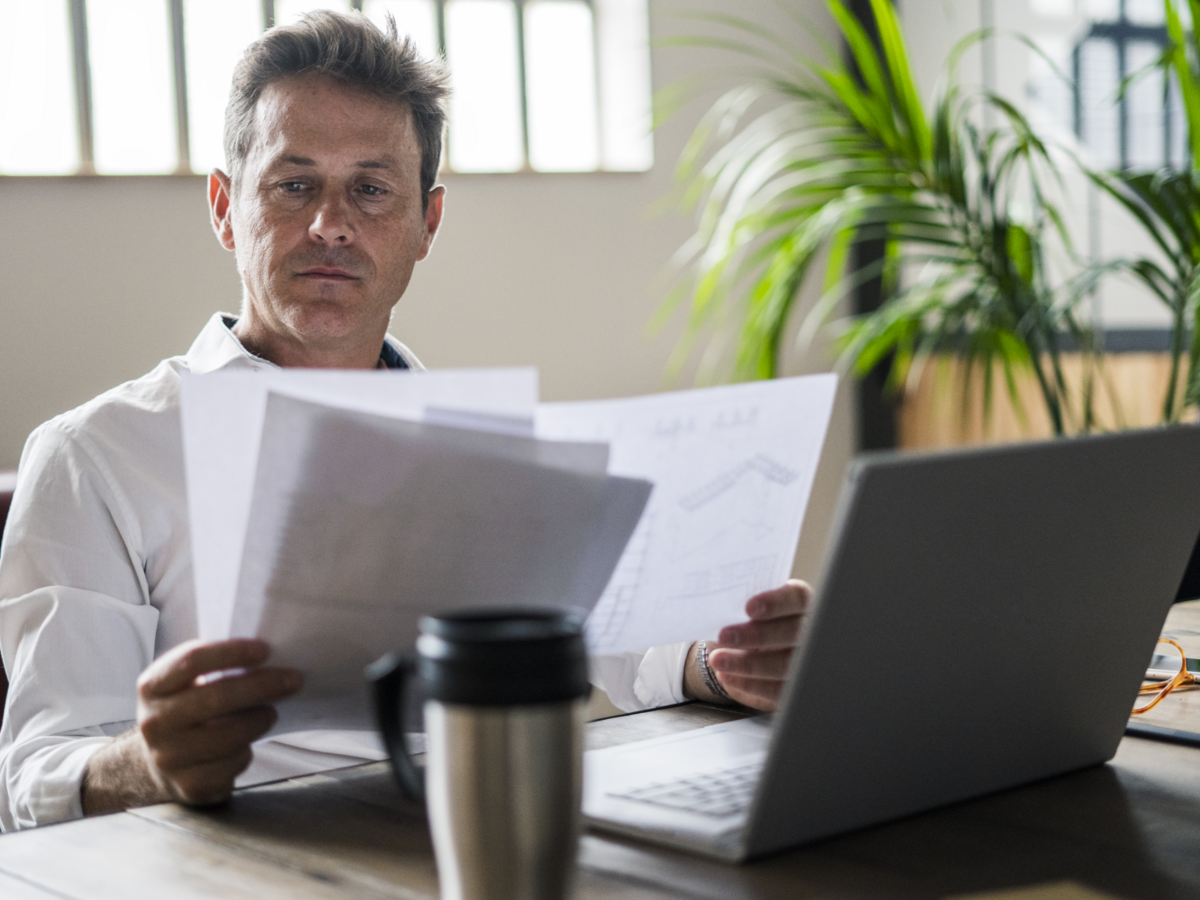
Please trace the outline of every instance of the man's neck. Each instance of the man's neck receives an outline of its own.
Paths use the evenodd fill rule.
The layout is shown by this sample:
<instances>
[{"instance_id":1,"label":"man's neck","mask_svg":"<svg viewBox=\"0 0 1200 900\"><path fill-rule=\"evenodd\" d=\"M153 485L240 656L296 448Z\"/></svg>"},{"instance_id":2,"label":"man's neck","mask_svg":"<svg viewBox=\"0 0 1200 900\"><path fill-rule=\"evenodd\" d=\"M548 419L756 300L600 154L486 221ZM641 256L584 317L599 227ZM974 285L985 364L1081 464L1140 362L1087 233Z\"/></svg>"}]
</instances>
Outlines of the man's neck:
<instances>
[{"instance_id":1,"label":"man's neck","mask_svg":"<svg viewBox=\"0 0 1200 900\"><path fill-rule=\"evenodd\" d=\"M306 341L280 334L256 323L251 316L243 315L231 330L246 350L259 357L284 368L372 369L380 366L380 352L384 342L385 329L376 335L360 338L324 341Z\"/></svg>"}]
</instances>

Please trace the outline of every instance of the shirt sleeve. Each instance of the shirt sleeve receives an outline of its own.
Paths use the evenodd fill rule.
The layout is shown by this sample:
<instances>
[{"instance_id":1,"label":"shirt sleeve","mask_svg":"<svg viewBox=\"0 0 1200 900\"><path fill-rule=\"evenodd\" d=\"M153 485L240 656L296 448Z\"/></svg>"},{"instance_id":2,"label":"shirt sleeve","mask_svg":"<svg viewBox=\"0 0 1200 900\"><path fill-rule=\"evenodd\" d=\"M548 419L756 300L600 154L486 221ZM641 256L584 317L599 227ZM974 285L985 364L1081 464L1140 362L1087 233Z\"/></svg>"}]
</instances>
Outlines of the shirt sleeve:
<instances>
[{"instance_id":1,"label":"shirt sleeve","mask_svg":"<svg viewBox=\"0 0 1200 900\"><path fill-rule=\"evenodd\" d=\"M153 657L159 612L150 604L144 569L137 548L141 544L129 503L114 487L115 481L69 426L56 419L34 432L25 448L0 554L0 651L10 684L0 735L0 829L7 831L81 816L80 784L87 762L107 738L130 728L136 717L134 683Z\"/></svg>"},{"instance_id":2,"label":"shirt sleeve","mask_svg":"<svg viewBox=\"0 0 1200 900\"><path fill-rule=\"evenodd\" d=\"M590 665L590 681L607 694L612 703L626 713L681 703L686 700L683 691L683 671L691 641L654 647L647 650L591 657Z\"/></svg>"}]
</instances>

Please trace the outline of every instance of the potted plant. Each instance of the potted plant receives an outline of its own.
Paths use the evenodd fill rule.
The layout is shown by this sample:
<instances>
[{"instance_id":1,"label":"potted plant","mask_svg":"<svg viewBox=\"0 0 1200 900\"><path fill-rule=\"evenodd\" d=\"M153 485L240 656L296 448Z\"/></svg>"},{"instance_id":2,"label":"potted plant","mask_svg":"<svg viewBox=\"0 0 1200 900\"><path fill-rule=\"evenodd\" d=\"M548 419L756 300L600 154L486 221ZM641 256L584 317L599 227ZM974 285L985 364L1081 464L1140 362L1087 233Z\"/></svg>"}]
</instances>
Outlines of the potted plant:
<instances>
[{"instance_id":1,"label":"potted plant","mask_svg":"<svg viewBox=\"0 0 1200 900\"><path fill-rule=\"evenodd\" d=\"M827 2L848 51L846 59L832 52L823 64L790 50L785 41L743 20L723 16L721 21L745 35L732 49L754 57L759 69L750 81L726 93L702 120L680 166L688 206L699 211L699 227L685 251L685 275L667 307L691 298L686 353L709 328L733 327L737 349L725 365L734 378L763 378L777 375L800 286L824 251L824 296L806 315L798 340L808 342L849 289L881 275L888 295L878 311L849 322L838 342L842 364L862 374L885 362L893 388L906 383L932 355L953 354L965 365L966 379L982 377L986 405L997 370L1018 409L1017 376L1032 372L1056 435L1091 428L1090 378L1074 398L1062 367L1061 335L1069 335L1090 360L1095 341L1075 309L1099 275L1091 269L1054 283L1045 248L1051 235L1070 253L1070 237L1046 187L1058 177L1048 149L1017 109L994 93L964 91L956 82L957 61L978 33L957 44L946 65L943 83L927 112L916 87L902 30L890 0L871 0L876 37L840 0ZM851 266L853 243L880 239L886 248L881 260L865 265ZM1002 124L984 127L985 108Z\"/></svg>"}]
</instances>

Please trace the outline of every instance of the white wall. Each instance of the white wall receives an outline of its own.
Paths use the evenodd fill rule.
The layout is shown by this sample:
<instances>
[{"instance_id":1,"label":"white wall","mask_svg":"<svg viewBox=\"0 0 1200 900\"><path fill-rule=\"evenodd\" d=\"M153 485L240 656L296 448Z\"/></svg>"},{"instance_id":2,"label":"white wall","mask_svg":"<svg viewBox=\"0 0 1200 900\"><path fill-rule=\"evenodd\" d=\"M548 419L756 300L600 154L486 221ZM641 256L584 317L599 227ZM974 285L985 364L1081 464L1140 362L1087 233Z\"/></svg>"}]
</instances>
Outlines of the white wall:
<instances>
[{"instance_id":1,"label":"white wall","mask_svg":"<svg viewBox=\"0 0 1200 900\"><path fill-rule=\"evenodd\" d=\"M651 215L650 209L672 190L673 165L706 104L698 101L668 122L656 135L656 166L644 174L448 176L447 217L431 258L421 265L397 309L392 330L431 367L534 364L541 370L543 398L555 400L630 395L658 391L675 333L647 337L647 324L663 294L659 279L670 256L689 234L690 220L680 214ZM0 178L0 468L15 466L25 437L36 424L152 367L162 357L183 352L213 310L237 310L241 293L232 258L218 246L209 229L201 178ZM850 407L843 397L814 498L797 569L814 577L841 474L853 444ZM718 51L661 47L652 52L655 89L731 62ZM654 36L695 30L696 26L670 13L681 8L730 10L728 2L650 0ZM796 33L786 17L765 0L737 4L737 13L759 19L774 30ZM802 0L798 5L828 28L828 16L819 0ZM823 359L791 359L788 371L822 370Z\"/></svg>"}]
</instances>

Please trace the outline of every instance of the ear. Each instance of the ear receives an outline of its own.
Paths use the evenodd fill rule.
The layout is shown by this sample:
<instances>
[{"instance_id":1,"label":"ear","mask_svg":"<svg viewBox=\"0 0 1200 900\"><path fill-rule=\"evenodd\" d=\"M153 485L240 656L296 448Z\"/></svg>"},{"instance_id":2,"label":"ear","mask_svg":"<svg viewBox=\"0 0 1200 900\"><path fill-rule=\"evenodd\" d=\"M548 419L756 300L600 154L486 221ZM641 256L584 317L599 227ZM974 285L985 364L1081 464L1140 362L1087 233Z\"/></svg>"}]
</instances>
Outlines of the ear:
<instances>
[{"instance_id":1,"label":"ear","mask_svg":"<svg viewBox=\"0 0 1200 900\"><path fill-rule=\"evenodd\" d=\"M219 241L224 248L230 251L235 250L231 211L231 202L232 190L230 177L219 169L215 169L208 175L208 197L212 225Z\"/></svg>"},{"instance_id":2,"label":"ear","mask_svg":"<svg viewBox=\"0 0 1200 900\"><path fill-rule=\"evenodd\" d=\"M425 234L416 260L423 260L428 256L441 223L443 212L446 189L444 185L436 185L429 191L427 208L425 214Z\"/></svg>"}]
</instances>

